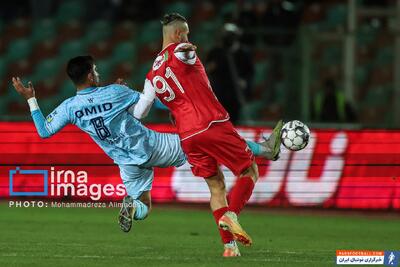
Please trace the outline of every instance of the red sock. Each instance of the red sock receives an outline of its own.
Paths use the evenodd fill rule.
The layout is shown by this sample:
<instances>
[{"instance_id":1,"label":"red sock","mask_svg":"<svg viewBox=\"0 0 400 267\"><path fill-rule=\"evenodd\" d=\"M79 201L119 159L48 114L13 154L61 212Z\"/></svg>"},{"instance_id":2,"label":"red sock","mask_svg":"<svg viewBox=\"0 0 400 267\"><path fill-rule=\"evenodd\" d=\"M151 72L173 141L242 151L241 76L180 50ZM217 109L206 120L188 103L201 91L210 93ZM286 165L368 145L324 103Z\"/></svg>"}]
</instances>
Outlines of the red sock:
<instances>
[{"instance_id":1,"label":"red sock","mask_svg":"<svg viewBox=\"0 0 400 267\"><path fill-rule=\"evenodd\" d=\"M234 240L232 234L228 231L224 231L226 230L219 229L220 234L223 244L229 243L230 242ZM219 220L224 214L228 209L228 207L224 207L213 211L213 215L218 226L218 222Z\"/></svg>"},{"instance_id":2,"label":"red sock","mask_svg":"<svg viewBox=\"0 0 400 267\"><path fill-rule=\"evenodd\" d=\"M238 216L241 211L251 196L254 188L254 182L251 177L242 177L237 179L237 181L235 185L232 189L229 195L229 206L228 210L234 212L235 212Z\"/></svg>"}]
</instances>

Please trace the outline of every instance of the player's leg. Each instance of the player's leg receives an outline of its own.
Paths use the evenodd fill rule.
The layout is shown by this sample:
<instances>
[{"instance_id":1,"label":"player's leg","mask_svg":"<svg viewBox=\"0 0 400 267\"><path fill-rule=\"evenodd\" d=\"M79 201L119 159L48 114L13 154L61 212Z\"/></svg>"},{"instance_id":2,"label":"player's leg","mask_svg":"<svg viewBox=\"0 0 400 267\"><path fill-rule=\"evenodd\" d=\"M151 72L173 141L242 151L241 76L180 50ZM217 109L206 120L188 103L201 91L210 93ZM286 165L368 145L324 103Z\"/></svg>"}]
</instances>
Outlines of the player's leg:
<instances>
[{"instance_id":1,"label":"player's leg","mask_svg":"<svg viewBox=\"0 0 400 267\"><path fill-rule=\"evenodd\" d=\"M182 147L187 155L187 159L191 166L191 169L194 175L198 177L205 177L205 179L209 188L211 197L210 200L210 204L213 215L217 225L220 218L226 213L227 209L226 190L224 177L218 166L216 160L208 155L202 152L199 146L201 139L194 138L192 139L188 139L182 142ZM241 256L236 243L231 233L228 231L223 230L218 227L222 242L224 245L224 250L223 257Z\"/></svg>"},{"instance_id":2,"label":"player's leg","mask_svg":"<svg viewBox=\"0 0 400 267\"><path fill-rule=\"evenodd\" d=\"M283 121L281 120L280 119L274 128L270 136L266 139L264 137L264 142L260 143L262 145L267 147L271 149L272 153L272 160L277 160L279 157L281 142L281 132L283 125Z\"/></svg>"},{"instance_id":3,"label":"player's leg","mask_svg":"<svg viewBox=\"0 0 400 267\"><path fill-rule=\"evenodd\" d=\"M143 192L141 196L139 198L140 201L147 206L147 216L148 216L152 209L151 192L152 191L146 191L144 192Z\"/></svg>"},{"instance_id":4,"label":"player's leg","mask_svg":"<svg viewBox=\"0 0 400 267\"><path fill-rule=\"evenodd\" d=\"M173 166L178 167L183 165L186 161L186 156L182 149L180 140L178 135L172 134L160 133L156 132L156 139L155 137L156 142L154 150L151 157L148 162L147 162L142 166L151 168L152 167L169 167Z\"/></svg>"},{"instance_id":5,"label":"player's leg","mask_svg":"<svg viewBox=\"0 0 400 267\"><path fill-rule=\"evenodd\" d=\"M259 143L247 140L246 141L247 144L255 156L260 156L266 158L266 159L275 161L275 160L279 159L281 140L280 135L281 137L281 130L283 126L283 122L281 119L276 125L273 130L272 134L267 138L263 137L264 141Z\"/></svg>"},{"instance_id":6,"label":"player's leg","mask_svg":"<svg viewBox=\"0 0 400 267\"><path fill-rule=\"evenodd\" d=\"M141 166L123 165L119 166L122 179L126 188L128 195L124 198L122 207L119 214L119 223L122 231L127 232L130 230L133 220L142 220L146 218L151 208L151 198L150 191L153 179L153 167L159 167L182 166L186 161L186 157L181 148L178 135L170 134L164 134L155 132L156 136L156 142L154 150L150 159L146 163Z\"/></svg>"},{"instance_id":7,"label":"player's leg","mask_svg":"<svg viewBox=\"0 0 400 267\"><path fill-rule=\"evenodd\" d=\"M139 199L133 199L130 195L125 196L122 202L122 205L120 210L118 219L121 230L125 232L129 232L132 226L133 220L144 220L149 214L151 210L151 199L150 195L151 195L150 191L145 191L140 197Z\"/></svg>"},{"instance_id":8,"label":"player's leg","mask_svg":"<svg viewBox=\"0 0 400 267\"><path fill-rule=\"evenodd\" d=\"M238 176L235 184L231 190L229 196L229 210L235 212L238 216L245 205L250 198L252 194L256 182L257 182L259 175L258 171L258 167L255 161L253 160L250 167L245 170Z\"/></svg>"},{"instance_id":9,"label":"player's leg","mask_svg":"<svg viewBox=\"0 0 400 267\"><path fill-rule=\"evenodd\" d=\"M202 151L220 163L226 166L238 177L235 185L231 191L230 196L228 210L221 218L219 222L220 227L231 232L236 240L246 245L251 245L252 241L250 237L240 225L237 217L249 199L253 191L254 185L258 178L258 169L254 160L254 156L247 145L243 138L239 135L230 122L214 124L208 131L196 137L198 144L199 142L213 144L210 146L201 146ZM192 140L194 143L196 140Z\"/></svg>"},{"instance_id":10,"label":"player's leg","mask_svg":"<svg viewBox=\"0 0 400 267\"><path fill-rule=\"evenodd\" d=\"M240 213L250 198L252 194L255 184L259 176L258 167L253 158L250 165L242 172L238 167L240 162L248 162L248 156L245 155L242 142L237 137L238 141L236 142L237 152L229 151L232 153L227 153L228 157L222 158L222 162L235 173L240 172L235 185L231 190L229 197L229 204L228 211L223 215L219 221L219 226L230 231L236 239L246 245L251 245L252 241L250 237L243 230L238 222L237 218ZM279 121L273 131L268 140L264 142L271 152L271 159L276 160L279 156L281 141L280 135L283 124L282 121ZM231 134L232 142L235 140L235 134ZM244 155L242 159L240 159L240 155ZM235 158L231 156L235 154ZM239 162L235 160L239 158Z\"/></svg>"},{"instance_id":11,"label":"player's leg","mask_svg":"<svg viewBox=\"0 0 400 267\"><path fill-rule=\"evenodd\" d=\"M146 163L141 166L123 165L120 166L120 173L128 194L123 201L128 208L122 207L120 213L119 220L121 228L124 232L129 232L133 220L142 220L146 218L151 208L151 198L150 191L154 175L153 171L153 167L158 167L181 166L186 162L186 157L182 150L178 135L170 134L164 134L155 132L156 137L155 140L156 142L154 150L150 159ZM130 202L134 204L133 207L129 207Z\"/></svg>"},{"instance_id":12,"label":"player's leg","mask_svg":"<svg viewBox=\"0 0 400 267\"><path fill-rule=\"evenodd\" d=\"M212 176L205 179L210 191L210 206L213 212L214 211L224 207L227 207L228 205L226 197L226 187L224 177L222 173L218 167L218 171L217 175Z\"/></svg>"},{"instance_id":13,"label":"player's leg","mask_svg":"<svg viewBox=\"0 0 400 267\"><path fill-rule=\"evenodd\" d=\"M225 180L223 174L218 167L218 173L214 176L206 178L205 181L206 181L210 191L210 206L215 220L217 225L221 217L225 214L228 209L228 206L226 196L226 191ZM233 257L240 256L240 252L232 234L228 231L221 229L219 229L220 234L222 242L224 244L224 248L223 257Z\"/></svg>"},{"instance_id":14,"label":"player's leg","mask_svg":"<svg viewBox=\"0 0 400 267\"><path fill-rule=\"evenodd\" d=\"M146 168L134 165L119 165L121 177L126 188L127 194L123 200L118 219L121 230L125 232L129 232L132 226L133 220L142 220L147 217L151 209L151 197L150 192L154 175L152 168Z\"/></svg>"},{"instance_id":15,"label":"player's leg","mask_svg":"<svg viewBox=\"0 0 400 267\"><path fill-rule=\"evenodd\" d=\"M229 197L229 204L227 212L221 217L218 223L221 228L230 232L231 232L235 239L244 245L248 246L252 244L252 239L241 226L238 220L238 216L250 198L252 194L255 184L258 178L258 169L257 164L253 161L250 167L243 171L237 179L236 183L231 190Z\"/></svg>"},{"instance_id":16,"label":"player's leg","mask_svg":"<svg viewBox=\"0 0 400 267\"><path fill-rule=\"evenodd\" d=\"M139 198L140 199L134 199L133 201L135 208L135 212L133 215L133 219L136 220L143 220L148 216L151 211L152 207L151 198L151 191L144 191Z\"/></svg>"}]
</instances>

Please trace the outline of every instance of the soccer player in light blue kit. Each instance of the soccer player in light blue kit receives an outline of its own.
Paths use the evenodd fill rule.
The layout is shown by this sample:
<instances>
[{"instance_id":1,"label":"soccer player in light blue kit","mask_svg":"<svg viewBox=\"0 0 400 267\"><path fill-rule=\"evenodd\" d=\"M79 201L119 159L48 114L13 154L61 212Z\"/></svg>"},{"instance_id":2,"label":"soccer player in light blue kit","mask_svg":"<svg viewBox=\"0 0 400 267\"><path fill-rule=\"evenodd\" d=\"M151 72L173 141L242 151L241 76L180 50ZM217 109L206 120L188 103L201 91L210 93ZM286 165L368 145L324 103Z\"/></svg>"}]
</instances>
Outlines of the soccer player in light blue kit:
<instances>
[{"instance_id":1,"label":"soccer player in light blue kit","mask_svg":"<svg viewBox=\"0 0 400 267\"><path fill-rule=\"evenodd\" d=\"M77 88L77 95L67 99L45 118L42 113L37 102L32 83L25 87L19 77L11 79L16 91L27 99L35 126L40 137L47 138L55 134L68 124L73 124L88 134L119 167L121 177L128 195L124 198L122 207L119 214L119 222L121 229L125 232L129 232L132 225L132 220L143 220L148 214L151 208L151 197L150 192L154 175L152 167L166 167L173 166L178 167L186 163L186 157L181 148L179 136L175 134L159 133L144 127L139 120L146 116L154 101L155 97L154 90L148 90L146 84L142 93L133 90L121 84L114 84L107 86L99 87L99 78L93 58L89 56L79 56L70 60L67 65L67 73ZM265 156L267 148L262 144L247 142L255 155Z\"/></svg>"}]
</instances>

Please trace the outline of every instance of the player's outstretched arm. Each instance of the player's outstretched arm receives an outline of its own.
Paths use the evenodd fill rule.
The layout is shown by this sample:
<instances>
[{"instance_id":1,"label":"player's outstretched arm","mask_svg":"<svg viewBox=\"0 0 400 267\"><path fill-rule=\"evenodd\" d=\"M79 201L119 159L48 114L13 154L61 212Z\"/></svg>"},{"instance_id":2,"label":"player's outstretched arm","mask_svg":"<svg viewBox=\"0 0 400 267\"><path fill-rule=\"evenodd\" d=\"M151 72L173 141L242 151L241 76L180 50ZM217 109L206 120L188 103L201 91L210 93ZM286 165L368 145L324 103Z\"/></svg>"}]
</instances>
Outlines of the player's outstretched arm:
<instances>
[{"instance_id":1,"label":"player's outstretched arm","mask_svg":"<svg viewBox=\"0 0 400 267\"><path fill-rule=\"evenodd\" d=\"M185 64L192 65L196 62L196 54L195 52L197 48L195 45L188 43L181 43L176 47L174 51L174 55L181 61L185 63Z\"/></svg>"},{"instance_id":2,"label":"player's outstretched arm","mask_svg":"<svg viewBox=\"0 0 400 267\"><path fill-rule=\"evenodd\" d=\"M128 110L128 112L136 118L139 119L145 118L149 112L154 101L155 97L155 90L152 85L150 81L146 79L143 91L144 92L140 93L140 94L138 102L131 106Z\"/></svg>"},{"instance_id":3,"label":"player's outstretched arm","mask_svg":"<svg viewBox=\"0 0 400 267\"><path fill-rule=\"evenodd\" d=\"M35 92L33 86L30 81L27 88L22 82L19 77L13 77L12 80L13 85L16 91L27 100L30 108L31 114L33 120L38 133L41 138L47 138L51 136L60 130L69 122L68 117L64 111L65 108L62 103L58 108L51 113L55 115L49 115L47 121L41 111L35 97Z\"/></svg>"},{"instance_id":4,"label":"player's outstretched arm","mask_svg":"<svg viewBox=\"0 0 400 267\"><path fill-rule=\"evenodd\" d=\"M31 82L28 83L28 87L25 87L19 77L13 77L12 80L13 85L16 91L27 100L35 97L35 92L33 86Z\"/></svg>"},{"instance_id":5,"label":"player's outstretched arm","mask_svg":"<svg viewBox=\"0 0 400 267\"><path fill-rule=\"evenodd\" d=\"M194 45L190 43L183 43L180 45L178 45L174 52L185 52L189 53L191 51L196 51L197 47Z\"/></svg>"}]
</instances>

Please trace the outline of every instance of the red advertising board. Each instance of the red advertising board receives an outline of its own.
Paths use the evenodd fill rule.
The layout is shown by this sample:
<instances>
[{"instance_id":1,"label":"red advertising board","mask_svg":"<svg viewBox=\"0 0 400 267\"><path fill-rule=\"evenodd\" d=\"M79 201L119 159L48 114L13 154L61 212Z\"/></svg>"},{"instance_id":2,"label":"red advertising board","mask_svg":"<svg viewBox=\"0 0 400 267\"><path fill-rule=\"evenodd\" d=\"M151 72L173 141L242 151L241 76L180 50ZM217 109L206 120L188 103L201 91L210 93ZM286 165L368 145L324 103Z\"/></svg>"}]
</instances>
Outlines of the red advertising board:
<instances>
[{"instance_id":1,"label":"red advertising board","mask_svg":"<svg viewBox=\"0 0 400 267\"><path fill-rule=\"evenodd\" d=\"M400 171L400 131L366 131L312 130L312 137L307 148L298 152L292 152L284 149L279 160L272 163L258 157L260 177L250 202L256 204L270 206L314 206L330 208L359 209L400 209L400 179L398 175ZM124 192L118 169L113 163L92 140L89 136L73 126L69 126L53 137L43 140L37 135L32 122L7 123L3 121L0 125L0 198L23 197L27 195L31 198L45 198L104 201L121 199ZM186 164L179 168L156 168L152 194L154 201L163 202L208 202L209 197L208 189L203 179L195 177L190 173L190 165ZM258 141L262 134L268 135L271 129L247 127L239 127L238 130L244 138ZM58 191L57 184L65 182L78 185L80 192L72 192L69 188ZM174 129L169 125L147 125L154 130L170 133ZM232 187L236 177L223 167L228 189Z\"/></svg>"}]
</instances>

